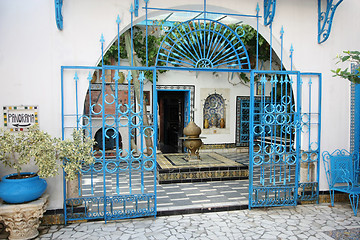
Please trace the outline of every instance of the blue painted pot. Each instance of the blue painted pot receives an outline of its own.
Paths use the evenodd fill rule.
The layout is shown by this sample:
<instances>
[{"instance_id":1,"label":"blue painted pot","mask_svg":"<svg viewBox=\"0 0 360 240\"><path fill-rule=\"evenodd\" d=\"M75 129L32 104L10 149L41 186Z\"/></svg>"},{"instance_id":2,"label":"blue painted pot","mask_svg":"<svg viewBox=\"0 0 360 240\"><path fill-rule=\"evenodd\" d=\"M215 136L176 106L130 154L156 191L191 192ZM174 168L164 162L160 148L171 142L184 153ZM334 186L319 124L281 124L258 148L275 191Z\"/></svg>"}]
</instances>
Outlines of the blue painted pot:
<instances>
[{"instance_id":1,"label":"blue painted pot","mask_svg":"<svg viewBox=\"0 0 360 240\"><path fill-rule=\"evenodd\" d=\"M22 203L31 201L35 200L41 196L44 192L47 186L47 181L38 177L40 176L35 176L30 178L18 179L9 179L9 177L13 176L18 174L14 173L16 174L5 175L0 183L0 196L5 202L10 203ZM35 173L29 172L24 172L20 175L34 174Z\"/></svg>"}]
</instances>

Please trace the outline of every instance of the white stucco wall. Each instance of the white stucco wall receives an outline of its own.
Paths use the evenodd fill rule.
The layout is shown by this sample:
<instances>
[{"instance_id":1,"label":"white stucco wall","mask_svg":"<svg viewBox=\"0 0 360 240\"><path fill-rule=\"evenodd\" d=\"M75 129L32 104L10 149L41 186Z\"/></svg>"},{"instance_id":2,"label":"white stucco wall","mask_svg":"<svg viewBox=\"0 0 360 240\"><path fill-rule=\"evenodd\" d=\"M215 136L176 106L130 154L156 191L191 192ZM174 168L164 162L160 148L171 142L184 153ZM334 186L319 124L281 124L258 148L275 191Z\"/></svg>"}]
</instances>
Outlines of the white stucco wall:
<instances>
[{"instance_id":1,"label":"white stucco wall","mask_svg":"<svg viewBox=\"0 0 360 240\"><path fill-rule=\"evenodd\" d=\"M99 40L102 32L108 46L116 34L117 28L115 22L118 13L122 21L120 26L123 32L128 26L130 19L128 10L132 1L106 0L108 1L88 0L64 1L63 11L64 23L64 30L60 31L56 28L54 1L31 0L27 1L14 0L10 1L0 1L0 72L1 76L0 99L0 106L17 105L39 105L39 123L41 128L56 136L61 136L61 116L60 67L64 65L86 65L93 66L98 62L101 51ZM292 43L294 47L294 70L321 72L323 77L322 150L332 150L338 148L349 148L349 127L350 89L347 81L332 77L330 70L335 68L335 62L334 57L343 50L358 50L359 46L360 35L357 29L360 24L360 20L357 15L360 8L360 1L354 0L343 1L336 12L330 38L321 45L317 44L317 1L311 0L300 1L294 0L282 0L277 2L276 14L273 27L274 38L273 42L275 50L279 51L279 33L282 25L285 31L284 49L289 49ZM256 1L251 0L208 0L208 10L213 10L249 14L255 14ZM62 208L62 176L48 180L49 186L47 190L51 195L50 209ZM150 0L149 7L175 7L180 4L175 1ZM200 7L204 1L184 0L181 5L193 8ZM284 64L288 70L290 66L289 51L284 51ZM259 30L265 37L269 39L269 30L261 24ZM327 189L325 177L322 171L320 187L322 191ZM143 19L144 12L141 8L139 14L143 16L134 20L139 21ZM254 20L241 19L246 23L254 25ZM7 173L8 169L1 168L0 175ZM4 125L1 117L0 126ZM141 6L145 5L141 0Z\"/></svg>"}]
</instances>

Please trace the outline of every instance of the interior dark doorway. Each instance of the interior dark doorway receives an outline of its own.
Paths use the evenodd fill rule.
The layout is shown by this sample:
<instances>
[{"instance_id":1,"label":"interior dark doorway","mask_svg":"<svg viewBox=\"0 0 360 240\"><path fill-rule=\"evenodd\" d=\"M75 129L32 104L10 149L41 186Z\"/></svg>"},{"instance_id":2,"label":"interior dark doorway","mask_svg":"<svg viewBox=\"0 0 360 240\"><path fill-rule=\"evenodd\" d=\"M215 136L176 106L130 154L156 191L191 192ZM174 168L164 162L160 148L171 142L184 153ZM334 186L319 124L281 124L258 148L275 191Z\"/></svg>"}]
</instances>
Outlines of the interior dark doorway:
<instances>
[{"instance_id":1,"label":"interior dark doorway","mask_svg":"<svg viewBox=\"0 0 360 240\"><path fill-rule=\"evenodd\" d=\"M183 91L158 91L159 120L159 147L162 153L174 153L183 152L183 146L182 141L178 138L183 136L184 120L185 93L184 91Z\"/></svg>"}]
</instances>

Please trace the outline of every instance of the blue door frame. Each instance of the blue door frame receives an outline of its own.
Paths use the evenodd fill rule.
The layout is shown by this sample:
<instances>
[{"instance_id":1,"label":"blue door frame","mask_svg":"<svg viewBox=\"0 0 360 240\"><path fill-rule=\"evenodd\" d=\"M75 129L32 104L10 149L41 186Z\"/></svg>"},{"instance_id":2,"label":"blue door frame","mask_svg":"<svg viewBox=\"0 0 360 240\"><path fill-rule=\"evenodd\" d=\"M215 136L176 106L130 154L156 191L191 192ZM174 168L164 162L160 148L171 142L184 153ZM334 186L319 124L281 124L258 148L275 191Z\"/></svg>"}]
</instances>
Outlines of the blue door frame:
<instances>
[{"instance_id":1,"label":"blue door frame","mask_svg":"<svg viewBox=\"0 0 360 240\"><path fill-rule=\"evenodd\" d=\"M178 92L184 92L185 94L184 111L184 128L187 126L190 121L191 117L190 112L191 114L191 90L185 89L157 89L157 92L171 92L169 91Z\"/></svg>"},{"instance_id":2,"label":"blue door frame","mask_svg":"<svg viewBox=\"0 0 360 240\"><path fill-rule=\"evenodd\" d=\"M184 100L184 123L182 127L185 128L188 124L190 121L191 116L190 115L191 111L191 107L190 102L191 102L190 98L191 94L191 90L185 89L157 89L157 92L183 92L185 93Z\"/></svg>"}]
</instances>

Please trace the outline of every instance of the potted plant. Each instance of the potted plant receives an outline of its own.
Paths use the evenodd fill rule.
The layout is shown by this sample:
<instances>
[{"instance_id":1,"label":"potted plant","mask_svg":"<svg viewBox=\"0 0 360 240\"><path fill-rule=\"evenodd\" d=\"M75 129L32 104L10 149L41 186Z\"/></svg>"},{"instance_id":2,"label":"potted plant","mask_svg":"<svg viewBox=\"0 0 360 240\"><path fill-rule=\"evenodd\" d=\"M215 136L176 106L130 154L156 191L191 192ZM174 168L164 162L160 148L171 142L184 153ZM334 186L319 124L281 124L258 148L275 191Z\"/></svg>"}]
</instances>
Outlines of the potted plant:
<instances>
[{"instance_id":1,"label":"potted plant","mask_svg":"<svg viewBox=\"0 0 360 240\"><path fill-rule=\"evenodd\" d=\"M0 160L3 164L16 170L16 173L4 176L0 184L0 198L9 203L21 203L31 201L40 197L46 189L47 184L44 178L56 176L59 172L59 168L63 167L67 180L75 178L76 174L80 171L83 164L92 164L94 160L92 153L93 140L83 136L82 130L74 130L72 138L63 141L58 138L52 137L48 133L41 131L37 125L30 127L28 132L10 132L0 128ZM39 169L35 172L22 172L22 167L32 163Z\"/></svg>"}]
</instances>

